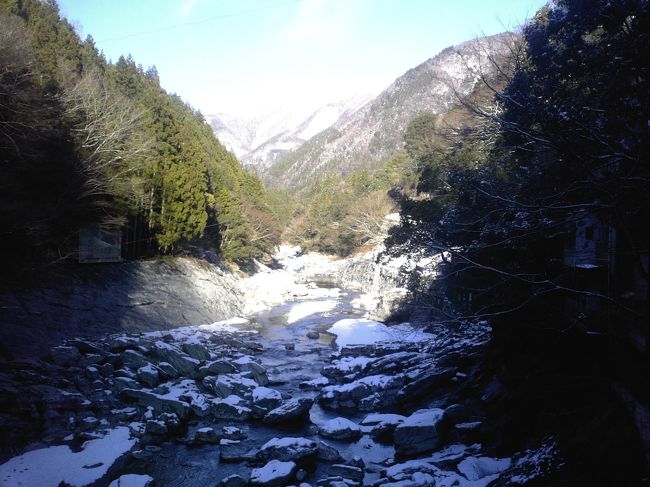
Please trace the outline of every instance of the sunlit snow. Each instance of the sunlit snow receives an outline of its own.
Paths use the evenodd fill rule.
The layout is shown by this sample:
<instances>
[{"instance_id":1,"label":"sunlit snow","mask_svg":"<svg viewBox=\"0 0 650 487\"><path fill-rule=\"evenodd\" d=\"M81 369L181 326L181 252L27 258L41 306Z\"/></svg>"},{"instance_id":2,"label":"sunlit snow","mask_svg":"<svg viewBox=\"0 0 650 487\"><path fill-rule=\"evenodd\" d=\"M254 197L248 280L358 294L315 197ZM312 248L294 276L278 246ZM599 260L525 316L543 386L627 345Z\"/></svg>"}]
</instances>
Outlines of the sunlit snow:
<instances>
[{"instance_id":1,"label":"sunlit snow","mask_svg":"<svg viewBox=\"0 0 650 487\"><path fill-rule=\"evenodd\" d=\"M81 487L94 482L104 476L116 460L131 449L137 441L130 438L130 433L128 427L118 427L108 432L103 438L85 442L81 451L75 453L66 445L54 446L38 450L34 450L13 458L4 464L0 466L0 484L4 487L23 487L27 486L50 487L57 487L62 481L75 487Z\"/></svg>"},{"instance_id":2,"label":"sunlit snow","mask_svg":"<svg viewBox=\"0 0 650 487\"><path fill-rule=\"evenodd\" d=\"M389 327L379 322L362 318L360 319L344 319L338 321L331 327L327 331L337 336L336 343L339 347L344 347L350 345L363 345L372 344L383 341L392 341L396 342L411 341L418 342L433 339L433 335L418 330L407 323Z\"/></svg>"}]
</instances>

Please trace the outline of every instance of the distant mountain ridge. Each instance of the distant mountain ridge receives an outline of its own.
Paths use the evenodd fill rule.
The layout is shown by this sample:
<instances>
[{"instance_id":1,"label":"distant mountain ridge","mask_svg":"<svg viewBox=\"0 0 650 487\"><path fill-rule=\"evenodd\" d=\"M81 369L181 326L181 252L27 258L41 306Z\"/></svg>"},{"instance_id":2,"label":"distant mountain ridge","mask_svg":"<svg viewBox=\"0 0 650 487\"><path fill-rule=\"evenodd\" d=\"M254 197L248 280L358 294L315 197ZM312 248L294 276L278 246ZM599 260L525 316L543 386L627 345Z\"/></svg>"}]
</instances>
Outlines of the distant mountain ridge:
<instances>
[{"instance_id":1,"label":"distant mountain ridge","mask_svg":"<svg viewBox=\"0 0 650 487\"><path fill-rule=\"evenodd\" d=\"M333 172L346 176L358 167L374 167L403 145L403 133L412 118L425 110L437 114L445 113L458 103L458 99L471 93L483 74L489 74L495 70L494 61L501 59L509 53L514 33L503 33L469 41L443 50L439 54L407 72L376 97L355 111L344 112L335 123L291 151L276 157L274 164L263 169L260 174L268 185L283 188L304 189L313 178L325 172Z\"/></svg>"},{"instance_id":2,"label":"distant mountain ridge","mask_svg":"<svg viewBox=\"0 0 650 487\"><path fill-rule=\"evenodd\" d=\"M344 115L354 111L371 99L371 95L361 95L327 104L307 113L294 113L286 109L280 108L254 118L239 117L224 113L208 114L206 119L221 142L240 159L242 163L257 172L263 172L281 157L293 150L318 133L331 126Z\"/></svg>"}]
</instances>

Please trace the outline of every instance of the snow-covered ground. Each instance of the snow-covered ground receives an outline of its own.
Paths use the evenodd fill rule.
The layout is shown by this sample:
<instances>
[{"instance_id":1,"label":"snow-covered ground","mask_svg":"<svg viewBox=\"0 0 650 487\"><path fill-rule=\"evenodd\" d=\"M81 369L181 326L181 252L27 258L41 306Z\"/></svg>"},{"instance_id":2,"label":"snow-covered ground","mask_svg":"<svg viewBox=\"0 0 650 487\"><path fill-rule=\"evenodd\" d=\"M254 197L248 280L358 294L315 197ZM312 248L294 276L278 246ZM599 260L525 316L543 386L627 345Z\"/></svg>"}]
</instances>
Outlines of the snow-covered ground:
<instances>
[{"instance_id":1,"label":"snow-covered ground","mask_svg":"<svg viewBox=\"0 0 650 487\"><path fill-rule=\"evenodd\" d=\"M14 458L0 466L0 484L4 487L56 487L64 482L75 487L82 487L101 479L121 456L125 454L138 442L131 437L128 427L117 427L98 439L87 441L79 452L73 452L68 445L55 446L31 451Z\"/></svg>"},{"instance_id":2,"label":"snow-covered ground","mask_svg":"<svg viewBox=\"0 0 650 487\"><path fill-rule=\"evenodd\" d=\"M315 253L302 254L299 247L285 245L278 248L275 258L282 267L278 269L273 269L259 264L259 272L241 281L241 287L246 297L246 314L252 314L292 300L316 301L325 298L337 298L340 294L340 288L319 288L310 281L318 276L335 275L340 262L329 256ZM312 314L319 311L324 305L318 305L309 312L310 306L306 305L300 309L296 309L294 317L298 317L303 313Z\"/></svg>"},{"instance_id":3,"label":"snow-covered ground","mask_svg":"<svg viewBox=\"0 0 650 487\"><path fill-rule=\"evenodd\" d=\"M433 335L421 331L413 327L408 323L404 323L389 327L382 323L367 319L344 319L337 322L326 331L336 335L336 344L341 348L351 345L369 345L384 341L391 342L417 342L435 339Z\"/></svg>"}]
</instances>

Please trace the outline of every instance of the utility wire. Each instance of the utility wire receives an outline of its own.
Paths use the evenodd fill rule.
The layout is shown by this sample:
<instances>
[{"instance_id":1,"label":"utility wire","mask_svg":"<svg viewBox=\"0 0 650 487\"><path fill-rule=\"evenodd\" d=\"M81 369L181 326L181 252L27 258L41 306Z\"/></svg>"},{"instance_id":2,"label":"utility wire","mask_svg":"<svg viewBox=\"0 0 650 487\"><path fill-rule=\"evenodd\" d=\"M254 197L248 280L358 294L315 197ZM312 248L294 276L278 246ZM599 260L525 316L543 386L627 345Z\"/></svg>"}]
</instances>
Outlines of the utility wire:
<instances>
[{"instance_id":1,"label":"utility wire","mask_svg":"<svg viewBox=\"0 0 650 487\"><path fill-rule=\"evenodd\" d=\"M95 41L99 44L125 40L136 37L168 31L190 26L199 25L219 20L247 15L261 11L299 3L304 0L292 0L286 2L274 4L229 14L225 14L211 17L203 20L183 23L172 25L149 31L143 31L130 34L121 37L109 38L98 41Z\"/></svg>"}]
</instances>

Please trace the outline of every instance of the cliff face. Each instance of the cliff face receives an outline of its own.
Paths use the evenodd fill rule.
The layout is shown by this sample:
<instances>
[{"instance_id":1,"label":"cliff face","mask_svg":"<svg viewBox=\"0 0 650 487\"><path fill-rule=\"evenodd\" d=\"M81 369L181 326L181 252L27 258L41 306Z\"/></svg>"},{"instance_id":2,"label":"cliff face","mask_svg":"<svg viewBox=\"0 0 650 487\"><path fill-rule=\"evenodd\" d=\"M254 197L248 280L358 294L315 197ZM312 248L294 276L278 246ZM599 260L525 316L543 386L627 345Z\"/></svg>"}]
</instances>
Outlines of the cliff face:
<instances>
[{"instance_id":1,"label":"cliff face","mask_svg":"<svg viewBox=\"0 0 650 487\"><path fill-rule=\"evenodd\" d=\"M112 333L136 332L168 329L183 325L209 323L236 316L244 311L244 297L237 278L226 270L201 260L183 257L172 260L128 262L118 264L70 265L39 273L38 282L20 288L0 291L0 354L18 357L40 356L65 339L74 336L96 336Z\"/></svg>"}]
</instances>

